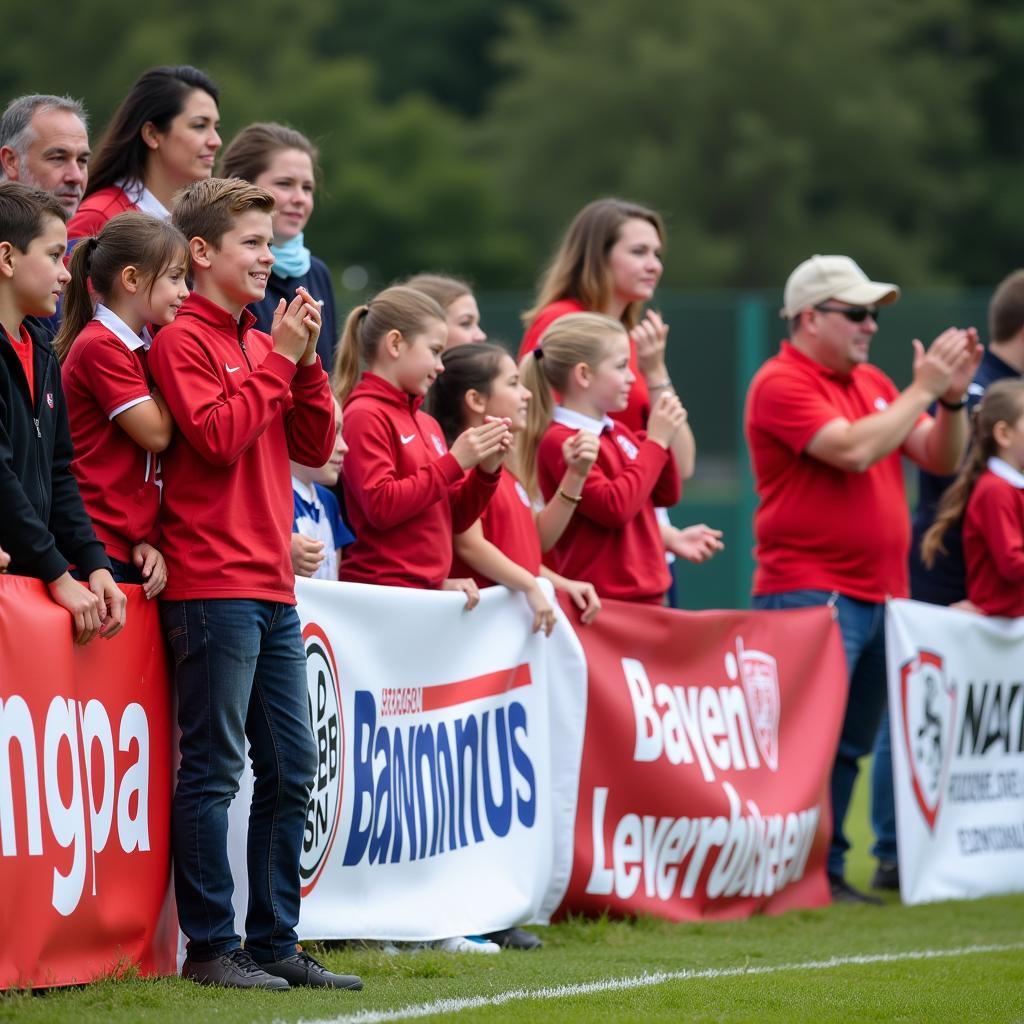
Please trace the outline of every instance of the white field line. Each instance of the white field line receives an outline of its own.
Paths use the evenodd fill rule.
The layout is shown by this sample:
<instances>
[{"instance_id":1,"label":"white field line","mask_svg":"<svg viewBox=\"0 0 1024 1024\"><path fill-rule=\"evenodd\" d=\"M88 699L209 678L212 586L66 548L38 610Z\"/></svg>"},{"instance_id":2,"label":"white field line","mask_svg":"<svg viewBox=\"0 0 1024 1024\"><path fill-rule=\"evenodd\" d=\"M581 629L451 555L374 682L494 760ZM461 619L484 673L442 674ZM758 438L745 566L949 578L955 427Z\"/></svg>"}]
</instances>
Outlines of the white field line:
<instances>
[{"instance_id":1,"label":"white field line","mask_svg":"<svg viewBox=\"0 0 1024 1024\"><path fill-rule=\"evenodd\" d=\"M647 973L631 977L602 979L593 981L534 989L513 989L495 995L440 999L427 1003L413 1004L393 1010L366 1010L329 1018L299 1021L299 1024L383 1024L432 1016L454 1014L473 1009L531 1000L552 1000L657 986L670 982L741 977L756 977L786 972L829 970L846 966L878 964L960 957L973 955L1024 950L1024 943L995 945L976 945L951 949L931 949L900 952L839 956L821 960L765 965Z\"/></svg>"}]
</instances>

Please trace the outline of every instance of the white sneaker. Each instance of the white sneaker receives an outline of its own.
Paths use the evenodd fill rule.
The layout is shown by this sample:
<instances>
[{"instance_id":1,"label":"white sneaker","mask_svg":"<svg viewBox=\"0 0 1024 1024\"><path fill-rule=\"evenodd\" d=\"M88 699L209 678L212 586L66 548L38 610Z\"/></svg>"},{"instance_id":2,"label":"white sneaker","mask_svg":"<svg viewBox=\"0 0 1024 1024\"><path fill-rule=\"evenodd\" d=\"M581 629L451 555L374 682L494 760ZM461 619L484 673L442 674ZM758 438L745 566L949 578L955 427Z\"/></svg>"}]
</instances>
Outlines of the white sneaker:
<instances>
[{"instance_id":1,"label":"white sneaker","mask_svg":"<svg viewBox=\"0 0 1024 1024\"><path fill-rule=\"evenodd\" d=\"M455 936L439 940L434 944L434 948L447 952L456 953L472 953L495 954L500 953L500 947L495 943L480 936Z\"/></svg>"}]
</instances>

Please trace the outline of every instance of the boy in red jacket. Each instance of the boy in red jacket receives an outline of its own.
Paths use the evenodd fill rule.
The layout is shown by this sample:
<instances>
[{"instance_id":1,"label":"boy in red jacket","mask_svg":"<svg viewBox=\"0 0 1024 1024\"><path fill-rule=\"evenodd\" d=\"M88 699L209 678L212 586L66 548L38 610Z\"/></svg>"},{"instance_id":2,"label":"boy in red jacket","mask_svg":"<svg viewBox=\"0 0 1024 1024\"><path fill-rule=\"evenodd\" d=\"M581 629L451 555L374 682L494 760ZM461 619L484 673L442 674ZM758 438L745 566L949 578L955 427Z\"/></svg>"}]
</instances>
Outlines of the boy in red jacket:
<instances>
[{"instance_id":1,"label":"boy in red jacket","mask_svg":"<svg viewBox=\"0 0 1024 1024\"><path fill-rule=\"evenodd\" d=\"M150 368L179 428L163 459L162 545L171 582L162 595L161 618L174 657L181 758L172 818L175 888L180 924L189 941L182 976L201 983L247 988L289 988L291 984L361 989L358 977L333 974L295 946L300 893L299 860L309 791L315 773L316 753L308 717L304 650L296 608L290 554L292 501L289 459L316 467L328 461L334 442L334 407L327 378L315 350L320 328L319 305L302 289L288 307L279 303L271 336L252 329L254 318L244 307L263 298L271 264L273 195L238 179L205 179L186 187L177 197L172 219L189 241L195 287L173 323L159 331L150 352ZM234 928L233 887L227 852L227 814L242 772L247 738L255 777L248 836L249 892L245 950Z\"/></svg>"}]
</instances>

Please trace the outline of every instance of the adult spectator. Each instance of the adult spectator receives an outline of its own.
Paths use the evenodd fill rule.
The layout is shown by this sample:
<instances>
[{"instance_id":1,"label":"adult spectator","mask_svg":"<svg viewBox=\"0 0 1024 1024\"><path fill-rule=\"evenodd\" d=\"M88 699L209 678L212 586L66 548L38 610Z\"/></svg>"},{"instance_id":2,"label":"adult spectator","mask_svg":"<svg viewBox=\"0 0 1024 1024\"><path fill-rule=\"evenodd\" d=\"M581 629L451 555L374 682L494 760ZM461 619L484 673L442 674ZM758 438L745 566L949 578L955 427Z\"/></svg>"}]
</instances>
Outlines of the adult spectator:
<instances>
[{"instance_id":1,"label":"adult spectator","mask_svg":"<svg viewBox=\"0 0 1024 1024\"><path fill-rule=\"evenodd\" d=\"M175 193L187 184L211 176L217 151L221 144L219 131L218 88L208 76L191 66L163 67L149 69L138 78L112 117L92 159L88 184L80 207L68 226L69 240L96 235L106 222L125 210L138 210L167 220Z\"/></svg>"},{"instance_id":2,"label":"adult spectator","mask_svg":"<svg viewBox=\"0 0 1024 1024\"><path fill-rule=\"evenodd\" d=\"M966 571L960 526L951 525L942 542L946 552L938 551L932 569L925 568L921 556L921 539L934 522L941 496L954 480L953 476L939 476L922 469L919 475L919 502L912 521L912 540L909 563L911 596L916 600L947 606L966 600ZM1024 270L1017 270L1004 279L993 294L988 310L989 344L967 392L967 410L971 414L990 385L1000 380L1019 377L1024 371ZM872 852L878 863L872 881L874 889L899 889L899 877L889 724L886 712L876 741L872 772L872 823L877 840Z\"/></svg>"},{"instance_id":3,"label":"adult spectator","mask_svg":"<svg viewBox=\"0 0 1024 1024\"><path fill-rule=\"evenodd\" d=\"M479 308L471 287L466 281L446 275L434 273L420 273L401 283L428 295L436 301L445 312L448 330L446 350L460 345L487 341L487 336L481 325Z\"/></svg>"},{"instance_id":4,"label":"adult spectator","mask_svg":"<svg viewBox=\"0 0 1024 1024\"><path fill-rule=\"evenodd\" d=\"M635 377L626 409L612 416L635 433L645 430L652 399L663 393L676 391L664 360L669 328L656 311L642 309L652 298L663 271L661 255L666 236L660 214L640 205L614 198L604 198L590 202L574 217L541 281L535 305L522 315L526 328L519 352L520 359L536 347L548 326L568 313L591 312L603 313L622 323L630 338L630 367ZM658 510L662 539L668 554L694 562L703 562L722 549L721 532L701 524L680 530L670 525L667 510ZM683 425L690 454L681 471L684 481L693 475L696 445L689 424Z\"/></svg>"},{"instance_id":5,"label":"adult spectator","mask_svg":"<svg viewBox=\"0 0 1024 1024\"><path fill-rule=\"evenodd\" d=\"M782 316L790 322L790 340L757 372L746 397L745 424L759 502L754 521L757 566L753 586L755 608L776 609L831 605L842 633L849 681L846 711L831 780L833 839L827 863L833 901L880 902L848 885L843 873L848 843L842 830L861 757L871 751L886 703L884 599L907 596L910 535L900 453L934 473L951 473L959 463L968 435L965 393L982 355L975 331L949 328L927 348L913 340L913 382L901 392L884 373L868 363L870 346L878 328L879 308L899 299L897 285L871 281L853 260L844 256L813 256L795 269L786 283ZM935 418L925 411L938 399Z\"/></svg>"},{"instance_id":6,"label":"adult spectator","mask_svg":"<svg viewBox=\"0 0 1024 1024\"><path fill-rule=\"evenodd\" d=\"M0 165L4 178L52 193L61 204L69 218L73 216L81 202L88 179L88 164L90 153L85 110L79 101L66 96L31 94L11 100L0 119Z\"/></svg>"},{"instance_id":7,"label":"adult spectator","mask_svg":"<svg viewBox=\"0 0 1024 1024\"><path fill-rule=\"evenodd\" d=\"M226 178L237 177L265 188L273 194L276 204L273 217L274 235L271 251L275 257L264 298L248 307L256 318L256 327L267 333L271 331L275 312L281 299L290 304L301 286L320 302L322 327L317 347L323 366L330 370L339 333L332 280L327 266L304 243L304 230L313 211L319 151L307 137L295 129L276 123L254 123L241 130L227 147L222 158L221 175Z\"/></svg>"}]
</instances>

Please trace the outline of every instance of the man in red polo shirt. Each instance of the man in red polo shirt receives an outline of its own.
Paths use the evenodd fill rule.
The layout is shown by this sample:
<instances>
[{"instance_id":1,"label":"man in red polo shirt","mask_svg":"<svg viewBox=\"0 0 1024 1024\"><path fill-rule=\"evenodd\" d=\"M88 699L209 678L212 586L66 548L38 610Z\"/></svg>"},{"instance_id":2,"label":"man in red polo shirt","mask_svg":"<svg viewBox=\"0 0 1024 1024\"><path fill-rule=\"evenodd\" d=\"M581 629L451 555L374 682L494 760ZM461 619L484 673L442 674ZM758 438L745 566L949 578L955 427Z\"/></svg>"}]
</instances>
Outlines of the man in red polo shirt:
<instances>
[{"instance_id":1,"label":"man in red polo shirt","mask_svg":"<svg viewBox=\"0 0 1024 1024\"><path fill-rule=\"evenodd\" d=\"M745 425L759 502L754 521L756 568L753 585L755 608L782 609L828 604L834 608L843 637L849 680L847 709L832 775L833 840L827 864L834 901L879 902L851 887L844 879L844 860L849 844L842 832L860 758L871 751L886 702L884 601L908 595L907 566L910 530L900 455L904 454L930 472L952 473L962 457L968 434L964 395L982 355L975 330L947 329L926 350L918 339L913 341L913 381L901 392L883 372L868 363L870 344L878 329L879 308L899 299L896 285L871 281L853 260L844 256L814 256L797 267L787 281L781 315L789 321L790 337L756 374L746 398ZM935 418L925 412L938 399Z\"/></svg>"}]
</instances>

